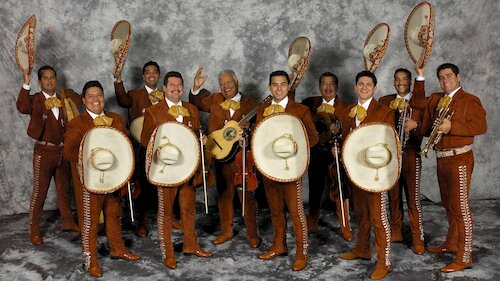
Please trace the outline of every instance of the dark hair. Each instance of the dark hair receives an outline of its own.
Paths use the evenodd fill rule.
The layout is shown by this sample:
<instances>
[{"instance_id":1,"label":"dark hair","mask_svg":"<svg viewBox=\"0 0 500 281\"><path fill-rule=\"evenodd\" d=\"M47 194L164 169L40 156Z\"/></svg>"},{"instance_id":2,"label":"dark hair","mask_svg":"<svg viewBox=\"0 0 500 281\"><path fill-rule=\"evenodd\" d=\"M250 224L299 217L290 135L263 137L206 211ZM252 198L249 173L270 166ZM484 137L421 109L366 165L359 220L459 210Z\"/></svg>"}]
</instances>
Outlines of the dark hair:
<instances>
[{"instance_id":1,"label":"dark hair","mask_svg":"<svg viewBox=\"0 0 500 281\"><path fill-rule=\"evenodd\" d=\"M146 67L151 66L155 66L157 69L158 73L160 73L160 69L159 65L155 62L154 61L150 61L146 63L143 67L143 74L145 73L146 69Z\"/></svg>"},{"instance_id":2,"label":"dark hair","mask_svg":"<svg viewBox=\"0 0 500 281\"><path fill-rule=\"evenodd\" d=\"M399 72L404 72L408 77L410 81L412 79L412 75L410 71L407 69L403 68L399 68L395 70L394 75L394 76Z\"/></svg>"},{"instance_id":3,"label":"dark hair","mask_svg":"<svg viewBox=\"0 0 500 281\"><path fill-rule=\"evenodd\" d=\"M182 83L183 84L184 84L182 75L179 72L175 71L169 71L171 72L167 72L164 78L164 80L163 84L166 85L167 85L168 81L168 78L173 77L177 77L181 79Z\"/></svg>"},{"instance_id":4,"label":"dark hair","mask_svg":"<svg viewBox=\"0 0 500 281\"><path fill-rule=\"evenodd\" d=\"M377 79L374 73L365 70L360 72L356 75L355 83L357 84L360 78L363 77L371 77L375 87L377 84Z\"/></svg>"},{"instance_id":5,"label":"dark hair","mask_svg":"<svg viewBox=\"0 0 500 281\"><path fill-rule=\"evenodd\" d=\"M96 80L91 80L93 81L88 81L84 86L82 92L83 97L85 97L87 89L93 87L97 87L101 89L102 92L103 90L103 88L100 82Z\"/></svg>"},{"instance_id":6,"label":"dark hair","mask_svg":"<svg viewBox=\"0 0 500 281\"><path fill-rule=\"evenodd\" d=\"M37 74L38 74L38 80L41 80L42 74L43 71L46 70L51 70L53 71L55 76L57 77L57 74L54 68L50 66L46 65L41 67L40 67Z\"/></svg>"},{"instance_id":7,"label":"dark hair","mask_svg":"<svg viewBox=\"0 0 500 281\"><path fill-rule=\"evenodd\" d=\"M439 78L439 73L440 71L445 69L450 68L455 75L457 76L459 73L459 68L455 65L451 63L443 63L445 64L441 64L437 69L436 76L437 74L438 80Z\"/></svg>"},{"instance_id":8,"label":"dark hair","mask_svg":"<svg viewBox=\"0 0 500 281\"><path fill-rule=\"evenodd\" d=\"M290 83L290 79L288 73L282 70L277 70L279 71L275 71L270 74L269 79L269 85L271 85L271 81L272 77L279 76L285 76L287 80L288 83Z\"/></svg>"},{"instance_id":9,"label":"dark hair","mask_svg":"<svg viewBox=\"0 0 500 281\"><path fill-rule=\"evenodd\" d=\"M334 81L335 86L338 88L338 79L336 75L330 72L324 72L319 78L319 84L321 84L323 78L326 77L332 77Z\"/></svg>"}]
</instances>

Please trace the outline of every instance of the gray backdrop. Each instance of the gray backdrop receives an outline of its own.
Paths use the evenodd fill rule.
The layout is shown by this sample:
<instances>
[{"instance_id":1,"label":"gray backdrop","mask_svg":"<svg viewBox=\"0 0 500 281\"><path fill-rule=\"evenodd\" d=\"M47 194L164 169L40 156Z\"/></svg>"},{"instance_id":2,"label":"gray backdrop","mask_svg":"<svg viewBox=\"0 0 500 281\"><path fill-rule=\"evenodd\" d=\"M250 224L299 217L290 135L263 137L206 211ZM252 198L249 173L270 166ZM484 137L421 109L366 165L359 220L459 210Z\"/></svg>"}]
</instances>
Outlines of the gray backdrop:
<instances>
[{"instance_id":1,"label":"gray backdrop","mask_svg":"<svg viewBox=\"0 0 500 281\"><path fill-rule=\"evenodd\" d=\"M36 69L47 64L54 66L58 72L59 87L68 87L80 92L86 81L96 79L103 83L107 97L107 109L124 114L127 112L117 106L114 96L112 73L114 62L108 48L110 32L116 20L127 19L132 25L132 42L123 76L126 89L142 86L141 67L149 60L156 60L164 72L171 70L178 70L184 75L186 88L185 99L197 67L204 66L209 78L205 86L211 90L218 90L217 74L221 69L232 68L238 74L241 91L259 99L267 95L267 79L271 71L286 68L288 45L298 36L309 36L313 46L310 67L297 91L297 101L317 93L317 78L323 71L331 70L340 77L339 96L354 102L353 86L355 73L363 69L362 47L368 33L377 23L386 22L391 26L390 41L388 51L376 73L380 82L376 97L394 92L392 77L394 70L399 67L414 68L404 46L403 33L405 21L411 10L420 1L351 1L295 1L283 0L271 1L247 0L237 4L227 1L188 0L158 1L59 1L3 0L0 9L0 28L1 86L0 103L5 109L1 111L0 158L0 214L27 212L31 190L33 141L25 134L29 118L16 110L15 103L22 80L22 74L16 65L13 52L17 33L25 20L33 13L38 16ZM436 17L436 38L431 58L427 66L427 94L439 89L435 73L437 66L444 62L453 62L461 68L462 84L466 90L479 96L486 109L489 127L486 135L476 137L474 147L476 163L472 183L472 198L499 198L497 167L500 163L498 156L499 147L498 110L498 90L500 86L495 73L499 65L499 2L495 0L487 1L433 1ZM422 178L423 196L439 202L439 193L435 171L435 155L431 152L429 160L424 160ZM46 209L55 209L53 187L46 204ZM33 72L31 83L33 92L40 90Z\"/></svg>"}]
</instances>

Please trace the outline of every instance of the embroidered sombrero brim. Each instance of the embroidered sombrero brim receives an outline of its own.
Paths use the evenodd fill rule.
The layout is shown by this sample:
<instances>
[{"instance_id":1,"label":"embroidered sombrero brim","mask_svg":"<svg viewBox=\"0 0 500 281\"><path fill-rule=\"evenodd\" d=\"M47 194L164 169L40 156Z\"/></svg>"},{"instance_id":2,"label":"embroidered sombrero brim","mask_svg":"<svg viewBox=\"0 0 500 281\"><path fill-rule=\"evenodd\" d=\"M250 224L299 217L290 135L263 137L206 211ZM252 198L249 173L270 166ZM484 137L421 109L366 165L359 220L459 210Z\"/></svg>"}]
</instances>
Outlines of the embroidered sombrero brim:
<instances>
[{"instance_id":1,"label":"embroidered sombrero brim","mask_svg":"<svg viewBox=\"0 0 500 281\"><path fill-rule=\"evenodd\" d=\"M110 50L114 56L115 61L115 65L114 76L121 72L124 66L130 46L131 36L131 26L129 22L125 20L119 20L114 26L111 33L111 40L109 46Z\"/></svg>"},{"instance_id":2,"label":"embroidered sombrero brim","mask_svg":"<svg viewBox=\"0 0 500 281\"><path fill-rule=\"evenodd\" d=\"M36 16L32 14L24 24L21 29L17 37L16 42L15 52L16 62L18 66L22 71L26 71L31 72L34 65L35 60L36 38Z\"/></svg>"},{"instance_id":3,"label":"embroidered sombrero brim","mask_svg":"<svg viewBox=\"0 0 500 281\"><path fill-rule=\"evenodd\" d=\"M311 44L310 40L306 37L301 36L295 39L292 43L289 48L288 55L288 64L292 74L291 77L291 90L295 89L300 83L304 75L307 70L309 64L309 60L311 52Z\"/></svg>"},{"instance_id":4,"label":"embroidered sombrero brim","mask_svg":"<svg viewBox=\"0 0 500 281\"><path fill-rule=\"evenodd\" d=\"M389 40L390 30L389 26L385 23L380 23L373 28L368 35L364 45L363 54L365 69L372 72L375 72L379 65L382 59L386 52Z\"/></svg>"},{"instance_id":5,"label":"embroidered sombrero brim","mask_svg":"<svg viewBox=\"0 0 500 281\"><path fill-rule=\"evenodd\" d=\"M434 39L435 21L434 12L430 3L426 2L422 2L415 7L410 14L406 22L404 34L405 44L410 57L419 68L423 68L428 60L430 56L432 49Z\"/></svg>"}]
</instances>

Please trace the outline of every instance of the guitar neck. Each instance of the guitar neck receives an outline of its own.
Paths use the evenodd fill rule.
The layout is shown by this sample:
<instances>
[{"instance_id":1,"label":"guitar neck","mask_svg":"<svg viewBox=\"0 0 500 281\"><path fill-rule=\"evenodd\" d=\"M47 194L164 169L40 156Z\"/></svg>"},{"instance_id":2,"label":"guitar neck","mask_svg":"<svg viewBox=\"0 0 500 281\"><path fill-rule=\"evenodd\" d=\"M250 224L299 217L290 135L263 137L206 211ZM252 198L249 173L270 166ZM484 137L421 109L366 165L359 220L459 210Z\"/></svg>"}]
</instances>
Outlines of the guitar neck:
<instances>
[{"instance_id":1,"label":"guitar neck","mask_svg":"<svg viewBox=\"0 0 500 281\"><path fill-rule=\"evenodd\" d=\"M269 95L258 105L255 107L238 122L240 124L243 122L249 122L256 114L259 109L273 98L271 97L273 96Z\"/></svg>"}]
</instances>

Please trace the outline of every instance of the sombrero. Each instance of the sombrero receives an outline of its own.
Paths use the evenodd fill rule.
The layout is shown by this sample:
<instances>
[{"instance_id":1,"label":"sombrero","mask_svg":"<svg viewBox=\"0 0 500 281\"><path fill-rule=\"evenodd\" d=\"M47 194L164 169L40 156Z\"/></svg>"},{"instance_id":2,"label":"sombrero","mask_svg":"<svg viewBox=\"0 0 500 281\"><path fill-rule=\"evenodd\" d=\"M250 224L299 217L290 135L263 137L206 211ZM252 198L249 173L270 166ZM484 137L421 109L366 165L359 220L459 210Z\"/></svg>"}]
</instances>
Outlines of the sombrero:
<instances>
[{"instance_id":1,"label":"sombrero","mask_svg":"<svg viewBox=\"0 0 500 281\"><path fill-rule=\"evenodd\" d=\"M83 186L92 193L105 194L111 193L119 189L129 181L133 173L135 163L132 145L128 137L120 131L112 127L104 126L101 126L90 129L85 135L81 141L79 151L78 166L80 174L80 180Z\"/></svg>"},{"instance_id":2,"label":"sombrero","mask_svg":"<svg viewBox=\"0 0 500 281\"><path fill-rule=\"evenodd\" d=\"M380 23L372 29L367 38L364 45L363 53L365 69L371 72L375 72L387 49L389 38L390 30L389 26L385 23Z\"/></svg>"},{"instance_id":3,"label":"sombrero","mask_svg":"<svg viewBox=\"0 0 500 281\"><path fill-rule=\"evenodd\" d=\"M114 76L115 77L121 72L126 61L127 56L130 45L131 35L131 26L129 22L125 20L119 20L114 26L111 33L111 40L109 44L109 48L114 57L115 61L115 65Z\"/></svg>"},{"instance_id":4,"label":"sombrero","mask_svg":"<svg viewBox=\"0 0 500 281\"><path fill-rule=\"evenodd\" d=\"M311 44L310 40L306 37L297 37L292 43L289 48L288 55L288 65L291 71L291 90L295 89L301 81L308 67L310 54L311 54Z\"/></svg>"},{"instance_id":5,"label":"sombrero","mask_svg":"<svg viewBox=\"0 0 500 281\"><path fill-rule=\"evenodd\" d=\"M399 148L399 142L396 131L389 125L381 123L371 123L357 127L346 138L342 150L342 157L346 172L353 184L362 189L371 192L383 192L392 188L397 182L399 178L401 166L401 152Z\"/></svg>"},{"instance_id":6,"label":"sombrero","mask_svg":"<svg viewBox=\"0 0 500 281\"><path fill-rule=\"evenodd\" d=\"M198 139L194 133L186 125L176 122L167 122L157 126L152 134L146 150L146 174L150 182L154 185L162 187L175 187L183 184L192 178L198 168L200 160L200 151Z\"/></svg>"},{"instance_id":7,"label":"sombrero","mask_svg":"<svg viewBox=\"0 0 500 281\"><path fill-rule=\"evenodd\" d=\"M426 2L422 2L415 7L410 14L406 22L405 27L404 35L406 48L413 62L420 68L424 67L431 53L434 39L435 21L434 12L430 3Z\"/></svg>"},{"instance_id":8,"label":"sombrero","mask_svg":"<svg viewBox=\"0 0 500 281\"><path fill-rule=\"evenodd\" d=\"M143 127L144 121L144 116L140 116L134 120L133 121L130 125L130 131L133 137L140 143L141 141L141 135Z\"/></svg>"},{"instance_id":9,"label":"sombrero","mask_svg":"<svg viewBox=\"0 0 500 281\"><path fill-rule=\"evenodd\" d=\"M291 182L300 179L306 171L309 163L309 143L306 130L299 118L285 113L278 113L267 117L257 125L253 134L251 144L251 148L257 169L266 177L272 180L280 182Z\"/></svg>"},{"instance_id":10,"label":"sombrero","mask_svg":"<svg viewBox=\"0 0 500 281\"><path fill-rule=\"evenodd\" d=\"M23 71L27 71L30 73L34 65L35 58L36 40L36 16L32 14L24 24L21 29L17 37L16 42L15 52L16 62L19 68Z\"/></svg>"}]
</instances>

